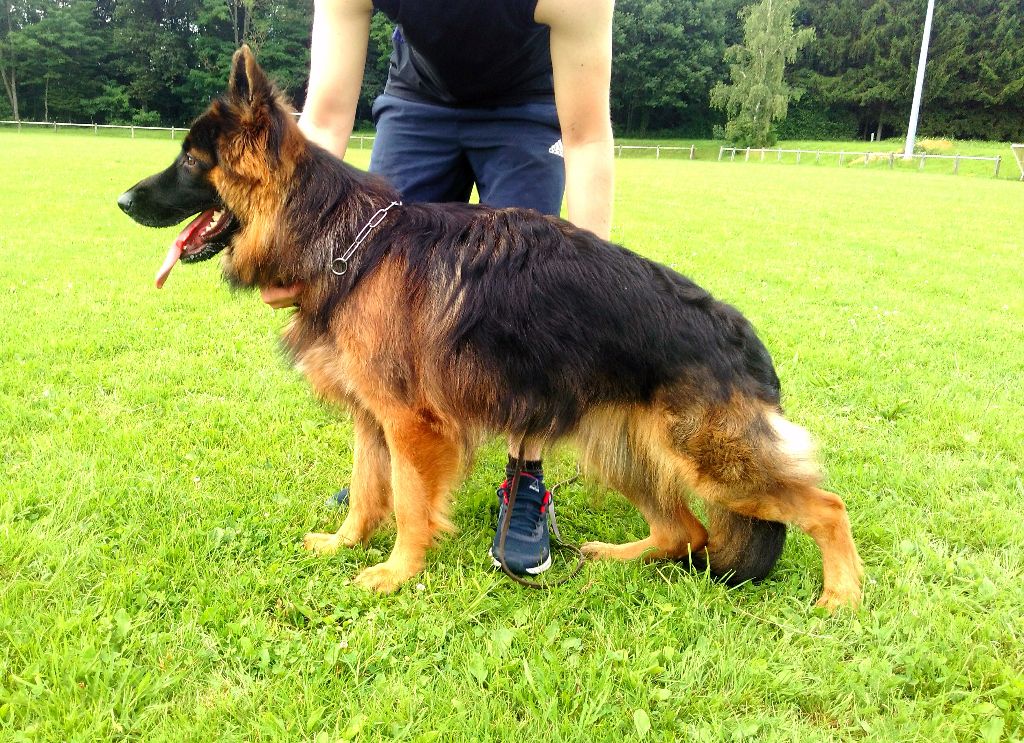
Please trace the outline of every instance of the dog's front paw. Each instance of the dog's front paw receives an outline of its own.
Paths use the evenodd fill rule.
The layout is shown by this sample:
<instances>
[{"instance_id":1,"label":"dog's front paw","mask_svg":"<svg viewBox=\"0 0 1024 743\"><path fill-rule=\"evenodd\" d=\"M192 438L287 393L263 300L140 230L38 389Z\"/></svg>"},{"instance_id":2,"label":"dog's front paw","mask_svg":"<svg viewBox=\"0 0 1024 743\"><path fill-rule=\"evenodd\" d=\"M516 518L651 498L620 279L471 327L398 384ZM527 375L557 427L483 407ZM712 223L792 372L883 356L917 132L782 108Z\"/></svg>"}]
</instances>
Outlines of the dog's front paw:
<instances>
[{"instance_id":1,"label":"dog's front paw","mask_svg":"<svg viewBox=\"0 0 1024 743\"><path fill-rule=\"evenodd\" d=\"M411 569L389 560L364 570L355 578L354 582L363 588L381 593L390 593L394 591L404 582L417 573L419 569Z\"/></svg>"},{"instance_id":2,"label":"dog's front paw","mask_svg":"<svg viewBox=\"0 0 1024 743\"><path fill-rule=\"evenodd\" d=\"M332 554L338 551L344 545L344 541L338 534L316 533L312 532L305 535L303 541L303 545L304 549L321 554Z\"/></svg>"},{"instance_id":3,"label":"dog's front paw","mask_svg":"<svg viewBox=\"0 0 1024 743\"><path fill-rule=\"evenodd\" d=\"M321 554L332 554L336 552L342 547L352 547L363 541L360 536L351 534L351 530L344 523L337 533L333 534L311 532L305 535L303 541L303 548Z\"/></svg>"},{"instance_id":4,"label":"dog's front paw","mask_svg":"<svg viewBox=\"0 0 1024 743\"><path fill-rule=\"evenodd\" d=\"M860 606L862 599L862 590L859 584L855 584L846 587L825 589L816 604L817 607L825 608L829 613L834 613L837 609L845 608L856 610Z\"/></svg>"}]
</instances>

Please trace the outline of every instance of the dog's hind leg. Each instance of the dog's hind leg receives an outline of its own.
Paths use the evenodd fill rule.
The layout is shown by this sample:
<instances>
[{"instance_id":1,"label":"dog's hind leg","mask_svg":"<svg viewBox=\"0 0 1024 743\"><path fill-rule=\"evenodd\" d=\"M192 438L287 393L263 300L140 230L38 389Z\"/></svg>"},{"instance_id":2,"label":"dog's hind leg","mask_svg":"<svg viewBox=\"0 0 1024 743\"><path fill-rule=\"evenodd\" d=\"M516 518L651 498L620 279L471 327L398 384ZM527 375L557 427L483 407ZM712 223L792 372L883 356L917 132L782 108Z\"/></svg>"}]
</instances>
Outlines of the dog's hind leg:
<instances>
[{"instance_id":1,"label":"dog's hind leg","mask_svg":"<svg viewBox=\"0 0 1024 743\"><path fill-rule=\"evenodd\" d=\"M758 404L738 400L724 408L706 411L681 437L680 446L692 459L699 473L691 485L697 494L710 503L751 520L748 528L768 522L793 523L813 538L822 553L824 589L818 605L833 610L841 606L857 607L861 600L862 565L853 541L845 504L837 495L817 488L821 476L813 460L811 443L806 431L782 418L777 411ZM719 572L723 563L728 567L730 556L742 562L744 552L749 550L740 538L735 545L723 544L713 528L708 547L712 571Z\"/></svg>"},{"instance_id":2,"label":"dog's hind leg","mask_svg":"<svg viewBox=\"0 0 1024 743\"><path fill-rule=\"evenodd\" d=\"M390 456L382 427L373 416L366 410L356 410L354 416L353 472L350 489L348 514L336 534L308 533L304 539L304 547L315 552L330 554L336 552L339 548L367 542L377 527L391 512Z\"/></svg>"},{"instance_id":3,"label":"dog's hind leg","mask_svg":"<svg viewBox=\"0 0 1024 743\"><path fill-rule=\"evenodd\" d=\"M861 603L863 568L853 540L845 505L838 495L812 486L795 486L775 492L760 495L736 492L709 483L698 487L698 491L734 512L754 519L794 524L811 536L821 551L823 566L823 592L817 604L831 610L844 606L856 607ZM710 548L713 564L714 534Z\"/></svg>"},{"instance_id":4,"label":"dog's hind leg","mask_svg":"<svg viewBox=\"0 0 1024 743\"><path fill-rule=\"evenodd\" d=\"M356 583L366 588L382 592L391 592L423 568L426 551L439 530L452 528L444 514L450 490L461 469L462 450L455 438L444 435L435 424L412 411L402 410L389 413L384 424L384 431L391 456L391 487L397 527L397 537L392 553L386 561L363 571L356 577Z\"/></svg>"},{"instance_id":5,"label":"dog's hind leg","mask_svg":"<svg viewBox=\"0 0 1024 743\"><path fill-rule=\"evenodd\" d=\"M655 511L635 498L631 498L649 524L649 537L631 542L619 544L597 542L586 542L581 547L581 552L590 559L630 560L640 558L644 560L671 559L685 559L691 552L703 549L706 539L706 532L703 526L686 506L682 506L673 514Z\"/></svg>"},{"instance_id":6,"label":"dog's hind leg","mask_svg":"<svg viewBox=\"0 0 1024 743\"><path fill-rule=\"evenodd\" d=\"M677 457L666 451L667 440L654 413L647 408L602 410L584 420L576 437L581 449L581 458L587 473L622 493L636 506L648 523L650 530L647 538L623 544L587 542L580 549L589 558L627 560L641 558L646 560L686 558L690 553L703 549L707 539L707 532L688 507L688 494Z\"/></svg>"}]
</instances>

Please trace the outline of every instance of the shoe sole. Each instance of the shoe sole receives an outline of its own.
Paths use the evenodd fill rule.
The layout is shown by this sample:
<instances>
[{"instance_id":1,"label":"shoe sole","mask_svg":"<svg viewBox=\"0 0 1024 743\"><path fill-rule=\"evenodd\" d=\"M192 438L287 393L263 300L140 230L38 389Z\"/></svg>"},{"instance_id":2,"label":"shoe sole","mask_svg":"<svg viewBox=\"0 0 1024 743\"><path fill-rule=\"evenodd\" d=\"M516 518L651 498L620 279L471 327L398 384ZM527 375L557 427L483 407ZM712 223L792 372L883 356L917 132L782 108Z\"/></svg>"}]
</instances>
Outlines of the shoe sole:
<instances>
[{"instance_id":1,"label":"shoe sole","mask_svg":"<svg viewBox=\"0 0 1024 743\"><path fill-rule=\"evenodd\" d=\"M543 573L551 567L552 563L552 557L549 550L549 554L544 562L532 568L526 568L525 572L530 575L537 575ZM494 567L501 568L501 562L493 556L493 551L489 549L488 553L491 558Z\"/></svg>"}]
</instances>

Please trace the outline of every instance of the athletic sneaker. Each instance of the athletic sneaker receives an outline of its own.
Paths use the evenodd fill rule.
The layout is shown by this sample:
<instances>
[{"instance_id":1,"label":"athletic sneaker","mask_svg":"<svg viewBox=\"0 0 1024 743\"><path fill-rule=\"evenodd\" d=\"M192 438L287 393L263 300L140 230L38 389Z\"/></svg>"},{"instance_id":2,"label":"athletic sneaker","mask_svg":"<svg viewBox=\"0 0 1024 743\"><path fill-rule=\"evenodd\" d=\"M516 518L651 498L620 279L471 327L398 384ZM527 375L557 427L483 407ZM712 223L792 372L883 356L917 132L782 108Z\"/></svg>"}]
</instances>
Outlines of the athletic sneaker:
<instances>
[{"instance_id":1,"label":"athletic sneaker","mask_svg":"<svg viewBox=\"0 0 1024 743\"><path fill-rule=\"evenodd\" d=\"M535 575L542 573L552 565L547 511L551 500L551 493L545 490L541 479L524 472L520 476L515 502L512 511L505 543L505 563L513 573ZM511 479L507 479L498 489L497 493L500 503L498 526L489 553L495 566L500 568L500 562L497 558L501 527L508 507Z\"/></svg>"},{"instance_id":2,"label":"athletic sneaker","mask_svg":"<svg viewBox=\"0 0 1024 743\"><path fill-rule=\"evenodd\" d=\"M326 499L325 504L329 507L339 508L347 504L349 500L350 489L347 485Z\"/></svg>"}]
</instances>

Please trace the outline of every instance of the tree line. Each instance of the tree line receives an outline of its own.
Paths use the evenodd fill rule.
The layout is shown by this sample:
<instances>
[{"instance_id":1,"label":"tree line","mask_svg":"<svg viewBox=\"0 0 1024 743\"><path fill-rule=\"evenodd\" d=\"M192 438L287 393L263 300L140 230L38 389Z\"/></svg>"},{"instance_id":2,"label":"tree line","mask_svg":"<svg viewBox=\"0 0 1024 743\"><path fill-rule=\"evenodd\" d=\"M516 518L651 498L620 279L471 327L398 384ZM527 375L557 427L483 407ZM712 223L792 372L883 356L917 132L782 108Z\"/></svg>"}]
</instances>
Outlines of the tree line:
<instances>
[{"instance_id":1,"label":"tree line","mask_svg":"<svg viewBox=\"0 0 1024 743\"><path fill-rule=\"evenodd\" d=\"M231 52L244 40L300 109L308 73L312 0L6 0L0 22L1 118L151 125L186 124L225 84ZM801 0L794 14L802 42L786 69L787 85L798 95L778 133L787 138L850 138L902 134L907 122L926 0ZM742 42L751 0L616 0L611 108L617 133L708 137L726 123L723 111L711 107L711 91L731 77L726 51ZM963 0L937 3L919 132L923 134L983 139L1024 140L1024 6L1020 0ZM375 13L357 118L367 122L373 97L383 88L390 49L390 26L385 16Z\"/></svg>"}]
</instances>

